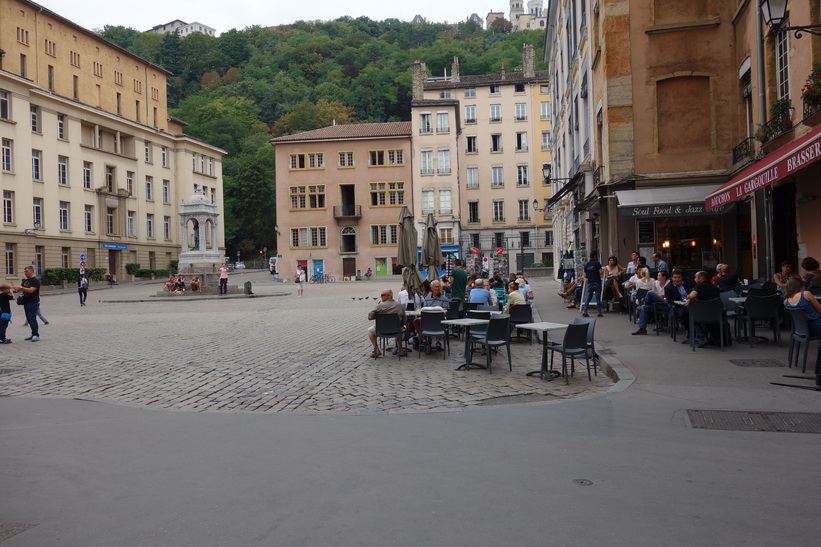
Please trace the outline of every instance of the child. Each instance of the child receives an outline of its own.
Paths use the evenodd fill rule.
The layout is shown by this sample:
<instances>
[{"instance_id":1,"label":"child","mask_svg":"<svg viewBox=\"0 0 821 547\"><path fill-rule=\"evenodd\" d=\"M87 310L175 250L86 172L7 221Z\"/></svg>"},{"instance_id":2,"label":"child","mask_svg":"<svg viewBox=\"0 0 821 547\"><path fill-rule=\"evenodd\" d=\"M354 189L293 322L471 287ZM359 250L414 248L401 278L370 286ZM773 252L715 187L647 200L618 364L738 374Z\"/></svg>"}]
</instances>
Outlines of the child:
<instances>
[{"instance_id":1,"label":"child","mask_svg":"<svg viewBox=\"0 0 821 547\"><path fill-rule=\"evenodd\" d=\"M11 318L11 309L10 302L15 299L9 284L2 284L0 287L0 344L10 344L12 341L6 338L6 331Z\"/></svg>"}]
</instances>

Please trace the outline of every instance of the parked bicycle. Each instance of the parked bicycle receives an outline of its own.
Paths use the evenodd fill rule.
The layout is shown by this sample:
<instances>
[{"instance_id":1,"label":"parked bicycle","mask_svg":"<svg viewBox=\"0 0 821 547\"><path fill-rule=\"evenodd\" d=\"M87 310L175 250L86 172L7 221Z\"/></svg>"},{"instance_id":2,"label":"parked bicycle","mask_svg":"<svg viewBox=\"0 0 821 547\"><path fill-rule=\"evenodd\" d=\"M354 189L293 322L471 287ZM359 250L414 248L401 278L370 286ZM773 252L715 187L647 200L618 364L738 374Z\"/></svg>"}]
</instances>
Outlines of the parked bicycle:
<instances>
[{"instance_id":1,"label":"parked bicycle","mask_svg":"<svg viewBox=\"0 0 821 547\"><path fill-rule=\"evenodd\" d=\"M328 274L314 274L310 279L310 283L314 284L317 283L334 283L335 279L332 275Z\"/></svg>"}]
</instances>

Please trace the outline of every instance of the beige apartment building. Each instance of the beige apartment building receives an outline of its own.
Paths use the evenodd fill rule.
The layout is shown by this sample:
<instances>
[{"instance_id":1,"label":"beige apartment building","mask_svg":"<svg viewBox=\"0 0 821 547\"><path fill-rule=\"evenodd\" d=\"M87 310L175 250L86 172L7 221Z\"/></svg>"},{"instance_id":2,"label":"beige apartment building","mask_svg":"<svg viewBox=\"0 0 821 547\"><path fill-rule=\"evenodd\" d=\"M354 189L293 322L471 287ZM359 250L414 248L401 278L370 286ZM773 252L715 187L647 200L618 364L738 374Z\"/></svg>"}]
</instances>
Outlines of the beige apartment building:
<instances>
[{"instance_id":1,"label":"beige apartment building","mask_svg":"<svg viewBox=\"0 0 821 547\"><path fill-rule=\"evenodd\" d=\"M535 49L526 44L523 49L523 69L487 75L462 75L456 58L447 77L428 77L423 63L414 64L412 116L418 131L414 133L414 157L421 158L413 173L415 214L420 217L434 207L440 227L448 227L448 216L452 215L455 255L467 258L471 267L507 272L512 269L519 271L553 254L543 229L550 224L543 220L543 200L549 189L543 188L542 163L548 158L550 141L539 141L551 122L540 118L542 102L549 101L550 93L546 71L535 71ZM454 147L458 177L439 175L442 148ZM450 213L442 213L443 199L428 197L444 191L457 199L459 206ZM438 131L437 118L448 115L456 126L445 132ZM433 150L437 164L428 166L423 160L425 150ZM469 249L478 249L478 254L469 253ZM549 145L542 151L542 143Z\"/></svg>"},{"instance_id":2,"label":"beige apartment building","mask_svg":"<svg viewBox=\"0 0 821 547\"><path fill-rule=\"evenodd\" d=\"M370 268L377 277L401 274L401 269L396 265L399 212L404 204L413 210L411 184L411 122L407 122L337 125L273 139L276 157L277 240L279 256L279 275L285 279L292 279L298 265L310 275L330 274L338 280L351 279Z\"/></svg>"},{"instance_id":3,"label":"beige apartment building","mask_svg":"<svg viewBox=\"0 0 821 547\"><path fill-rule=\"evenodd\" d=\"M222 183L221 160L224 151L182 133L185 123L168 117L166 98L166 71L102 39L95 34L34 3L23 0L0 0L0 185L3 195L2 233L4 278L18 279L26 265L33 264L38 272L50 267L79 267L82 254L88 267L102 267L122 278L126 263L140 263L142 267L165 268L181 251L179 206L199 189L217 206L218 218L222 217ZM223 229L218 219L216 231L207 233L206 245L224 254Z\"/></svg>"}]
</instances>

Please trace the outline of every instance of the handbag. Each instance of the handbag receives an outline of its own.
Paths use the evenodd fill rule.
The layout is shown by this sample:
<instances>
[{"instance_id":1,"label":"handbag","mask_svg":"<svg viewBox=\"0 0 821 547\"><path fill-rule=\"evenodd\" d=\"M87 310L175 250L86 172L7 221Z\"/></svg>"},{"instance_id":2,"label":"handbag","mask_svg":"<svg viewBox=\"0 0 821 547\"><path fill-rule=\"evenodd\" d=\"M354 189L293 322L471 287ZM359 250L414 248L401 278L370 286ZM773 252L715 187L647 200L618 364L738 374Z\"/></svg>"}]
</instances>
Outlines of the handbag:
<instances>
[{"instance_id":1,"label":"handbag","mask_svg":"<svg viewBox=\"0 0 821 547\"><path fill-rule=\"evenodd\" d=\"M17 305L23 305L25 304L27 299L27 295L23 294L16 299Z\"/></svg>"}]
</instances>

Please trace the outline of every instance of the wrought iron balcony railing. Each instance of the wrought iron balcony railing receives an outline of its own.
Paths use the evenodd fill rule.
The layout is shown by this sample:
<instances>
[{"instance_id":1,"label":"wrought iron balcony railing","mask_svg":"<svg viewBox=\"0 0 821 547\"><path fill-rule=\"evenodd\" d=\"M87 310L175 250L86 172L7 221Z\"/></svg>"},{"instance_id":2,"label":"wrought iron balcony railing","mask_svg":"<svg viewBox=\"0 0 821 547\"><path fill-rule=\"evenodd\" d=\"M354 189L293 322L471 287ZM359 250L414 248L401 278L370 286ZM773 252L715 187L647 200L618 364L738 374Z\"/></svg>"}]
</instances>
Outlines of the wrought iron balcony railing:
<instances>
[{"instance_id":1,"label":"wrought iron balcony railing","mask_svg":"<svg viewBox=\"0 0 821 547\"><path fill-rule=\"evenodd\" d=\"M744 160L753 156L755 151L754 144L753 146L754 138L746 138L733 148L733 164L737 164Z\"/></svg>"},{"instance_id":2,"label":"wrought iron balcony railing","mask_svg":"<svg viewBox=\"0 0 821 547\"><path fill-rule=\"evenodd\" d=\"M334 206L333 209L334 218L340 219L341 218L361 218L362 214L360 205L343 205L341 206Z\"/></svg>"}]
</instances>

